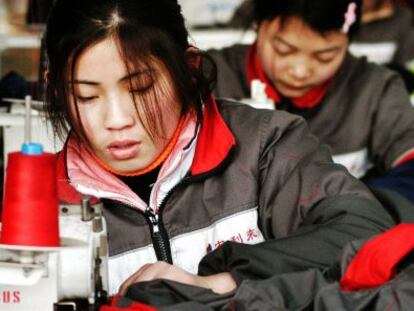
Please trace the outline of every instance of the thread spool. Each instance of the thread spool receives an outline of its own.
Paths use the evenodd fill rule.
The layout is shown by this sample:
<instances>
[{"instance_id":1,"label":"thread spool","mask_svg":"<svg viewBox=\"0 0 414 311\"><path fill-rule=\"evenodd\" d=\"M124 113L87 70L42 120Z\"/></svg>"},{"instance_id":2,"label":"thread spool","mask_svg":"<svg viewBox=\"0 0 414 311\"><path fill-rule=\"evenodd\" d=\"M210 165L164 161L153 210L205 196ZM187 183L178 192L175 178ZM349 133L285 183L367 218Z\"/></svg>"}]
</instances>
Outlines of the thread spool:
<instances>
[{"instance_id":1,"label":"thread spool","mask_svg":"<svg viewBox=\"0 0 414 311\"><path fill-rule=\"evenodd\" d=\"M59 245L58 206L56 179L56 155L49 153L43 153L41 149L41 145L33 144L24 144L21 152L13 152L8 155L8 163L5 182L2 219L2 230L0 240L1 244L25 246L48 247L55 247Z\"/></svg>"}]
</instances>

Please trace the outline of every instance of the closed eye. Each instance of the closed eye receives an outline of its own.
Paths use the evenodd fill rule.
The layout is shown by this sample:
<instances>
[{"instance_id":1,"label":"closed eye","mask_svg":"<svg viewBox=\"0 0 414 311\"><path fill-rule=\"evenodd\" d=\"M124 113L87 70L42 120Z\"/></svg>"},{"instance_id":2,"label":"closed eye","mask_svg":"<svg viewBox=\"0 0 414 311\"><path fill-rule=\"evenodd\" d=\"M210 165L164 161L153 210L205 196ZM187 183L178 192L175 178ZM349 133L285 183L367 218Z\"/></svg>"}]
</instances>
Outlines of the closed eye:
<instances>
[{"instance_id":1,"label":"closed eye","mask_svg":"<svg viewBox=\"0 0 414 311\"><path fill-rule=\"evenodd\" d=\"M77 102L78 101L82 103L90 102L98 98L98 96L84 96L76 95Z\"/></svg>"},{"instance_id":2,"label":"closed eye","mask_svg":"<svg viewBox=\"0 0 414 311\"><path fill-rule=\"evenodd\" d=\"M146 92L150 89L152 88L152 84L148 84L148 85L140 87L136 87L128 91L132 94L141 94Z\"/></svg>"},{"instance_id":3,"label":"closed eye","mask_svg":"<svg viewBox=\"0 0 414 311\"><path fill-rule=\"evenodd\" d=\"M315 53L315 58L321 63L328 63L334 60L339 52L339 49L336 49L332 50L320 52Z\"/></svg>"},{"instance_id":4,"label":"closed eye","mask_svg":"<svg viewBox=\"0 0 414 311\"><path fill-rule=\"evenodd\" d=\"M294 46L290 44L281 38L281 37L276 36L272 39L271 44L271 45L275 53L282 56L288 55L296 52L297 50L298 49Z\"/></svg>"},{"instance_id":5,"label":"closed eye","mask_svg":"<svg viewBox=\"0 0 414 311\"><path fill-rule=\"evenodd\" d=\"M284 56L294 53L294 51L289 49L281 48L277 47L273 47L274 50L278 55L283 56Z\"/></svg>"},{"instance_id":6,"label":"closed eye","mask_svg":"<svg viewBox=\"0 0 414 311\"><path fill-rule=\"evenodd\" d=\"M321 63L329 63L335 59L335 55L334 57L325 57L317 56L316 59Z\"/></svg>"},{"instance_id":7,"label":"closed eye","mask_svg":"<svg viewBox=\"0 0 414 311\"><path fill-rule=\"evenodd\" d=\"M154 87L154 83L155 84L157 80L157 76L155 74L149 75L151 74L142 74L132 79L128 85L129 91L132 94L141 94L145 93Z\"/></svg>"},{"instance_id":8,"label":"closed eye","mask_svg":"<svg viewBox=\"0 0 414 311\"><path fill-rule=\"evenodd\" d=\"M275 42L272 46L273 50L279 55L283 56L291 54L295 52L295 49L294 49L283 43L279 42Z\"/></svg>"}]
</instances>

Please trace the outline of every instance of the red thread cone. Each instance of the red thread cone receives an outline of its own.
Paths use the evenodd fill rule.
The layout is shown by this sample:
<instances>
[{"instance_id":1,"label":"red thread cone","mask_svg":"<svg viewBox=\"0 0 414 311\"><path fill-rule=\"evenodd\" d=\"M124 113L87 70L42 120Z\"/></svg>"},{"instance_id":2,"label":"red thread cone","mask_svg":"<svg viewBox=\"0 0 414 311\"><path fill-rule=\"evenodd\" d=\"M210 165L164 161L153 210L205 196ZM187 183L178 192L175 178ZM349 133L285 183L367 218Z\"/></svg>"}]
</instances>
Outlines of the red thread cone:
<instances>
[{"instance_id":1,"label":"red thread cone","mask_svg":"<svg viewBox=\"0 0 414 311\"><path fill-rule=\"evenodd\" d=\"M27 155L19 152L9 153L4 193L2 220L2 230L0 240L1 244L17 245L21 246L54 247L59 246L58 209L58 204L56 180L56 155L49 153L44 153L40 155Z\"/></svg>"}]
</instances>

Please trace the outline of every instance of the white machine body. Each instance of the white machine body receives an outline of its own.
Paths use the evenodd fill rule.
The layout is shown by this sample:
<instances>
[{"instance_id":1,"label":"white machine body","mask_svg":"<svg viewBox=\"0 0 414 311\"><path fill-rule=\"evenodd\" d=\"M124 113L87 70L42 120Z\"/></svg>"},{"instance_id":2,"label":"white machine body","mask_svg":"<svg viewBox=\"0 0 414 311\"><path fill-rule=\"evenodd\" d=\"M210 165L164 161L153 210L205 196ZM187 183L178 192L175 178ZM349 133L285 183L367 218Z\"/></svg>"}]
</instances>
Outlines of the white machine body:
<instances>
[{"instance_id":1,"label":"white machine body","mask_svg":"<svg viewBox=\"0 0 414 311\"><path fill-rule=\"evenodd\" d=\"M107 264L108 258L107 235L106 225L102 215L101 204L90 205L88 198L79 205L61 205L59 218L61 246L56 248L38 247L29 247L0 245L0 311L50 311L59 310L59 306L68 310L78 310L76 301L82 300L91 306L96 306L99 299L103 299L108 290Z\"/></svg>"},{"instance_id":2,"label":"white machine body","mask_svg":"<svg viewBox=\"0 0 414 311\"><path fill-rule=\"evenodd\" d=\"M267 96L265 88L266 87L264 83L257 79L255 79L251 81L251 97L249 98L243 99L240 101L251 106L257 109L262 109L275 110L275 106L273 100L272 100Z\"/></svg>"}]
</instances>

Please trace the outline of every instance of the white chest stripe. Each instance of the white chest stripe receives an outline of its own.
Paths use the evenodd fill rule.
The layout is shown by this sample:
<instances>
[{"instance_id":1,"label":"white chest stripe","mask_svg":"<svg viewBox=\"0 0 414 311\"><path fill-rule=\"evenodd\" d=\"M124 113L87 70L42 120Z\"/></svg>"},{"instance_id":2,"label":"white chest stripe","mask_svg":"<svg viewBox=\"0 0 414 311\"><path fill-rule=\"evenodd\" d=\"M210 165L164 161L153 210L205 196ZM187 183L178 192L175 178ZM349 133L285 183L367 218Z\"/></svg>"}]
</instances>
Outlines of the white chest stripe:
<instances>
[{"instance_id":1,"label":"white chest stripe","mask_svg":"<svg viewBox=\"0 0 414 311\"><path fill-rule=\"evenodd\" d=\"M109 258L108 264L109 294L112 295L116 294L123 282L145 264L152 263L157 261L155 251L152 245L151 245L129 252L116 256Z\"/></svg>"},{"instance_id":2,"label":"white chest stripe","mask_svg":"<svg viewBox=\"0 0 414 311\"><path fill-rule=\"evenodd\" d=\"M173 262L178 266L192 273L196 273L200 260L209 252L220 246L226 241L231 240L242 243L251 244L256 244L265 240L257 224L258 220L258 216L257 207L222 219L211 225L205 228L178 236L170 240ZM156 262L156 257L155 252L152 246L149 246L109 258L109 285L110 295L114 294L118 291L119 287L129 276L135 272L142 266L147 263Z\"/></svg>"},{"instance_id":3,"label":"white chest stripe","mask_svg":"<svg viewBox=\"0 0 414 311\"><path fill-rule=\"evenodd\" d=\"M372 167L372 163L369 160L368 155L368 151L365 147L364 149L357 151L344 154L336 155L332 156L334 162L345 166L348 170L354 177L359 178L363 177L368 170Z\"/></svg>"},{"instance_id":4,"label":"white chest stripe","mask_svg":"<svg viewBox=\"0 0 414 311\"><path fill-rule=\"evenodd\" d=\"M237 213L226 218L222 219L208 227L176 237L171 240L171 245L173 261L182 268L193 273L197 272L199 262L206 253L220 247L226 241L233 241L248 244L256 244L265 240L257 224L258 220L257 208Z\"/></svg>"}]
</instances>

